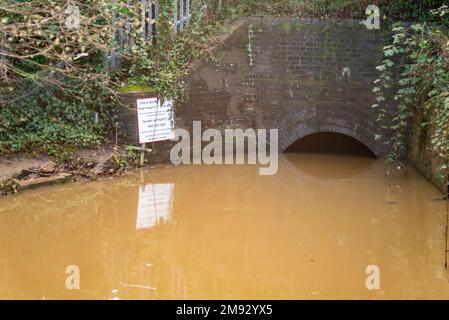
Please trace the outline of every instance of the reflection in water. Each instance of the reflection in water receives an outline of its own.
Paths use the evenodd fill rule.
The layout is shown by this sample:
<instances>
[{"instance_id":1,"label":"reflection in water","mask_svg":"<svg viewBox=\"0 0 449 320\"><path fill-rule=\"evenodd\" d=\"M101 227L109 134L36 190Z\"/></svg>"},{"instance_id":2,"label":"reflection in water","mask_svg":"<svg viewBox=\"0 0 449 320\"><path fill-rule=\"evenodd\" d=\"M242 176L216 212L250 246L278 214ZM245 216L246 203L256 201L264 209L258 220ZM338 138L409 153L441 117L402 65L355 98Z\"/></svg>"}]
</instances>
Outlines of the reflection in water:
<instances>
[{"instance_id":1,"label":"reflection in water","mask_svg":"<svg viewBox=\"0 0 449 320\"><path fill-rule=\"evenodd\" d=\"M354 157L304 154L281 156L278 174L274 176L259 176L257 166L184 166L139 172L129 177L92 183L82 183L46 188L0 199L0 298L164 299L231 298L449 298L449 289L444 268L444 203L431 200L439 196L438 191L411 169L401 176L386 177L384 162ZM365 288L365 270L368 265L378 265L381 272L381 290L370 291ZM67 290L65 286L67 265L78 265L81 272L81 290Z\"/></svg>"},{"instance_id":2,"label":"reflection in water","mask_svg":"<svg viewBox=\"0 0 449 320\"><path fill-rule=\"evenodd\" d=\"M151 184L140 186L139 191L138 205L136 225L136 229L147 229L152 227L161 222L166 222L170 219L172 200L172 196L174 184L170 183L171 184Z\"/></svg>"},{"instance_id":3,"label":"reflection in water","mask_svg":"<svg viewBox=\"0 0 449 320\"><path fill-rule=\"evenodd\" d=\"M294 166L298 171L297 175L303 179L304 176L308 176L314 179L333 180L344 179L361 174L367 174L370 172L375 175L379 173L383 170L383 163L374 158L358 157L352 156L348 158L344 156L336 157L329 157L337 160L339 164L329 165L325 165L319 166L315 165L316 159L315 155L305 154L299 158L289 154L286 159L290 165ZM346 159L350 159L350 161L345 161ZM336 165L338 166L338 170L336 170ZM288 161L289 158L293 161Z\"/></svg>"}]
</instances>

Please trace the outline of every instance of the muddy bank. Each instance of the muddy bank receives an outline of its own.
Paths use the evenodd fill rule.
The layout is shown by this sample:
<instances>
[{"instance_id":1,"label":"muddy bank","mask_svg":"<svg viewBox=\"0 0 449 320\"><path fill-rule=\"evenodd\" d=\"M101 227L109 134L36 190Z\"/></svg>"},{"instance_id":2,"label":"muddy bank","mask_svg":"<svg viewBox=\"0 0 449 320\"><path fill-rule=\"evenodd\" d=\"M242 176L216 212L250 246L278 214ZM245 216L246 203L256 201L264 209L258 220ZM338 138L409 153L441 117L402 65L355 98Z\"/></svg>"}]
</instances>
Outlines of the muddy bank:
<instances>
[{"instance_id":1,"label":"muddy bank","mask_svg":"<svg viewBox=\"0 0 449 320\"><path fill-rule=\"evenodd\" d=\"M20 191L44 186L54 184L64 183L69 181L90 180L96 180L105 176L120 176L124 175L140 166L140 153L136 151L123 146L106 146L96 149L82 149L73 154L73 156L61 163L56 163L47 155L41 155L35 156L28 154L19 154L8 157L0 157L0 196L16 193ZM148 156L145 160L145 166L152 168L166 164L166 162L158 161L154 161L148 162Z\"/></svg>"}]
</instances>

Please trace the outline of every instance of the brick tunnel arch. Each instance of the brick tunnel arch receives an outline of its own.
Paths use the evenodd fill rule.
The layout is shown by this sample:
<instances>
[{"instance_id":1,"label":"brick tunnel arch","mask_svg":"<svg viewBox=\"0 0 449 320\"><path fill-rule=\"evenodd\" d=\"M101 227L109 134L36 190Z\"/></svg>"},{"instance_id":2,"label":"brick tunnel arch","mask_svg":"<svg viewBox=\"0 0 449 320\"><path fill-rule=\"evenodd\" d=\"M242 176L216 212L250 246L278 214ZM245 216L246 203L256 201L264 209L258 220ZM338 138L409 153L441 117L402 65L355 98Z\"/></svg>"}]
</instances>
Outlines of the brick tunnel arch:
<instances>
[{"instance_id":1,"label":"brick tunnel arch","mask_svg":"<svg viewBox=\"0 0 449 320\"><path fill-rule=\"evenodd\" d=\"M279 152L284 153L292 145L297 141L310 135L322 133L334 133L344 135L354 139L362 144L377 158L383 158L385 155L385 149L383 145L375 141L374 129L372 124L361 118L354 115L347 114L342 117L333 117L327 118L319 117L315 115L309 118L300 117L300 119L290 116L284 117L277 127L279 130Z\"/></svg>"},{"instance_id":2,"label":"brick tunnel arch","mask_svg":"<svg viewBox=\"0 0 449 320\"><path fill-rule=\"evenodd\" d=\"M301 150L298 152L307 152L330 153L363 155L367 156L378 157L374 152L367 144L366 142L363 142L348 133L350 132L343 128L338 128L331 131L328 129L324 128L320 130L311 130L311 133L301 133L298 139L292 139L292 141L286 149L280 150L280 152L295 152L295 150ZM306 139L314 139L312 143L323 143L323 139L329 140L329 142L325 142L323 147L318 146L314 147L311 143L311 140ZM337 143L337 146L329 145L329 143Z\"/></svg>"}]
</instances>

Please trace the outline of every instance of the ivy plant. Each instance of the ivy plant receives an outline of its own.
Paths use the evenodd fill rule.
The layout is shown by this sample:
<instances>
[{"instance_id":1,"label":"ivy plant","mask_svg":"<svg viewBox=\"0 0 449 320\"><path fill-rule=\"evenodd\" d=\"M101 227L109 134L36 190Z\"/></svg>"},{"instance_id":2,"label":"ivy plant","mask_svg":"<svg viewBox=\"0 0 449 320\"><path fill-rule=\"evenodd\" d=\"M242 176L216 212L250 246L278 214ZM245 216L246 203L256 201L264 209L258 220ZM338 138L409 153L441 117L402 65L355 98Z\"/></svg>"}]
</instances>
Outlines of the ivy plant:
<instances>
[{"instance_id":1,"label":"ivy plant","mask_svg":"<svg viewBox=\"0 0 449 320\"><path fill-rule=\"evenodd\" d=\"M444 5L438 9L432 10L433 18L427 22L414 23L409 26L402 24L393 24L391 41L383 50L384 60L377 68L380 76L375 81L374 93L378 102L371 107L376 108L381 131L376 135L376 139L382 141L389 146L389 160L403 162L409 135L410 122L413 116L419 116L423 119L429 119L420 124L423 128L427 128L431 134L431 145L434 155L441 157L441 167L442 173L446 172L449 155L449 31L448 26L449 8ZM391 108L391 104L395 104L397 108ZM392 114L389 110L395 110Z\"/></svg>"}]
</instances>

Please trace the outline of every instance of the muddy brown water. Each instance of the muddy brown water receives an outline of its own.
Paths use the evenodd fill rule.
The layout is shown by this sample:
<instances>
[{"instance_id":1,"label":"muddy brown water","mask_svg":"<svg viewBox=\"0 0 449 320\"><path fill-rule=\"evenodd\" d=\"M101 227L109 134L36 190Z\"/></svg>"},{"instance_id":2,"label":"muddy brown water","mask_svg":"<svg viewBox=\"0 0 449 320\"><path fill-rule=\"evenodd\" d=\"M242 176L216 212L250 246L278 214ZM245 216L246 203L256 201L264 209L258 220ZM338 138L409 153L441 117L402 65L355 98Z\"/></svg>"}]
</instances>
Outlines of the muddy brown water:
<instances>
[{"instance_id":1,"label":"muddy brown water","mask_svg":"<svg viewBox=\"0 0 449 320\"><path fill-rule=\"evenodd\" d=\"M444 266L445 235L445 202L433 200L442 195L411 167L401 175L387 176L384 161L361 157L306 154L281 155L278 174L271 176L259 176L257 166L186 166L139 171L127 177L96 182L77 183L44 188L0 199L0 298L49 299L278 299L326 299L449 298L449 287ZM380 290L367 290L365 268L370 265L378 265L380 272ZM69 290L74 285L72 272L66 273L68 266L78 266L80 288Z\"/></svg>"}]
</instances>

